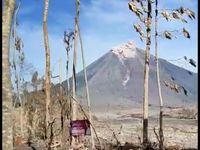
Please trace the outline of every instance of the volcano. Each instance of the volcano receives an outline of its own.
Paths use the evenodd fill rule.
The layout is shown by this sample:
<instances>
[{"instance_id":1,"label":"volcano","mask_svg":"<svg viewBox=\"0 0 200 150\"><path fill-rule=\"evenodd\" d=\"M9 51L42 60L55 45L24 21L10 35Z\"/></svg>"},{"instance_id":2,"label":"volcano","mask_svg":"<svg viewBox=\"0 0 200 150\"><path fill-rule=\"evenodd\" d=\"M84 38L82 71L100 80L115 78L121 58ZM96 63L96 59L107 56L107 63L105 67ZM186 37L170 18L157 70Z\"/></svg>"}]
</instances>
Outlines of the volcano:
<instances>
[{"instance_id":1,"label":"volcano","mask_svg":"<svg viewBox=\"0 0 200 150\"><path fill-rule=\"evenodd\" d=\"M143 50L136 47L134 42L128 42L112 48L107 52L107 53L91 64L87 68L87 76L89 88L91 102L91 106L94 111L98 109L104 109L108 106L115 108L115 106L127 107L131 107L142 106L143 100L143 91L144 69L144 63L145 53ZM161 89L163 97L164 106L182 106L197 105L197 74L175 65L163 59L159 58L160 77L161 83ZM150 57L149 84L149 104L153 106L158 106L159 104L158 92L156 78L156 71L155 58L152 54ZM78 98L83 105L86 104L86 93L84 80L83 71L80 71L77 75L77 92ZM177 91L170 88L170 85L176 85L181 88ZM68 82L64 81L65 88Z\"/></svg>"}]
</instances>

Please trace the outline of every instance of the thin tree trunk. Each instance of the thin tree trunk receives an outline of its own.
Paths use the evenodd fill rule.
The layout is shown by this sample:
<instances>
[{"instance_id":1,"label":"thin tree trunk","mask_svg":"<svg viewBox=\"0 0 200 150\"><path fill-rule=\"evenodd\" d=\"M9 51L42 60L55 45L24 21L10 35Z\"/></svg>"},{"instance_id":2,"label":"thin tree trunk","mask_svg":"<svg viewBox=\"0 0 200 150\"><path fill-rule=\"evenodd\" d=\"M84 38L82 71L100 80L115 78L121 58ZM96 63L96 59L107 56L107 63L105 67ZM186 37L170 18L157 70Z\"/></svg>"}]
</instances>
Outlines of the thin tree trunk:
<instances>
[{"instance_id":1,"label":"thin tree trunk","mask_svg":"<svg viewBox=\"0 0 200 150\"><path fill-rule=\"evenodd\" d=\"M9 66L9 54L10 32L12 20L14 9L15 4L15 0L5 0L3 4L4 4L3 8L2 27L3 34L2 49L2 57L3 63L2 61L3 83L2 87L3 89L3 98L2 96L3 106L3 131L3 149L6 150L12 150L13 148L13 130L12 105L12 97L11 84L11 80Z\"/></svg>"},{"instance_id":2,"label":"thin tree trunk","mask_svg":"<svg viewBox=\"0 0 200 150\"><path fill-rule=\"evenodd\" d=\"M51 101L50 92L51 86L50 69L50 51L48 39L47 22L48 10L49 0L45 0L45 4L43 20L43 26L44 40L46 59L46 64L45 81L45 85L46 101L46 126L47 134L49 134L48 129L47 129L49 124L51 120Z\"/></svg>"},{"instance_id":3,"label":"thin tree trunk","mask_svg":"<svg viewBox=\"0 0 200 150\"><path fill-rule=\"evenodd\" d=\"M77 43L77 32L76 34L77 30L77 27L75 27L76 29L75 28L75 33L74 44L75 42L74 47L74 53L73 64L73 68L72 83L72 95L75 99L76 97L76 59ZM71 103L72 107L72 120L76 120L77 118L77 104L73 101L71 101L72 105ZM72 137L72 145L76 144L75 143L75 139L76 138ZM77 26L76 24L75 26Z\"/></svg>"},{"instance_id":4,"label":"thin tree trunk","mask_svg":"<svg viewBox=\"0 0 200 150\"><path fill-rule=\"evenodd\" d=\"M71 110L72 112L72 104L71 100L69 96L70 92L69 75L69 69L68 71L69 67L69 52L67 49L67 56L66 67L66 71L67 85L67 101L65 106L69 104L69 107L66 108L69 108L69 112L70 112L68 117L69 117L68 119L70 120L66 121L66 123L64 127L64 131L69 137L69 141L70 142L66 143L70 145L72 141L72 138L69 133L69 127L71 126L69 126L72 119Z\"/></svg>"},{"instance_id":5,"label":"thin tree trunk","mask_svg":"<svg viewBox=\"0 0 200 150\"><path fill-rule=\"evenodd\" d=\"M73 62L73 69L72 84L72 94L73 98L76 98L76 68L77 50L78 42L77 44L78 29L77 22L79 13L78 8L79 10L78 3L76 0L76 11L75 24L74 39L74 47ZM77 106L76 102L72 101L72 120L76 120L77 118L77 110L78 106ZM71 142L72 148L76 143L77 138L73 137L72 138L72 142L71 140L72 144Z\"/></svg>"},{"instance_id":6,"label":"thin tree trunk","mask_svg":"<svg viewBox=\"0 0 200 150\"><path fill-rule=\"evenodd\" d=\"M13 46L14 44L13 49L13 63L15 64L12 64L16 67L14 67L14 71L16 82L17 97L19 101L20 105L20 130L21 134L20 132L22 138L24 138L24 130L23 125L24 127L23 119L24 121L24 115L23 117L24 113L23 113L24 111L23 104L20 93L20 86L21 88L20 79L20 71L18 72L17 73L17 68L16 53L17 49L15 43L16 45L17 39L16 29L17 23L17 18L18 12L20 8L20 2L14 11L13 16L14 14L13 19L13 33L14 41ZM19 69L21 70L21 68Z\"/></svg>"},{"instance_id":7,"label":"thin tree trunk","mask_svg":"<svg viewBox=\"0 0 200 150\"><path fill-rule=\"evenodd\" d=\"M33 122L33 115L32 110L33 112L32 103L32 98L29 98L27 94L26 98L27 100L27 117L26 121L27 119L28 131L28 135L27 142L29 146L31 143L32 136L33 132L32 134Z\"/></svg>"},{"instance_id":8,"label":"thin tree trunk","mask_svg":"<svg viewBox=\"0 0 200 150\"><path fill-rule=\"evenodd\" d=\"M84 54L82 39L81 37L79 23L78 26L78 30L80 42L81 47L82 59L84 74L85 83L86 91L87 105L88 103L89 118L90 124L91 136L92 149L95 149L94 135L92 126L91 125L93 123L92 120L92 116L91 107L90 98L88 84L87 79L87 75L85 63Z\"/></svg>"},{"instance_id":9,"label":"thin tree trunk","mask_svg":"<svg viewBox=\"0 0 200 150\"><path fill-rule=\"evenodd\" d=\"M160 125L159 128L159 135L160 139L159 144L159 149L162 150L163 150L163 139L164 141L163 132L163 102L161 90L160 81L159 67L158 60L157 42L157 35L158 37L157 28L157 22L158 10L157 8L158 4L158 0L156 0L155 3L155 8L156 6L155 11L155 59L156 65L157 81L158 92L160 105L160 110L159 125Z\"/></svg>"},{"instance_id":10,"label":"thin tree trunk","mask_svg":"<svg viewBox=\"0 0 200 150\"><path fill-rule=\"evenodd\" d=\"M23 129L24 123L23 124L24 117L24 112L22 99L20 93L20 88L19 90L20 86L20 82L19 84L20 80L19 73L18 75L18 80L17 78L18 84L17 82L18 86L17 91L18 92L18 96L20 104L20 123L21 135L23 139L24 137L24 127Z\"/></svg>"},{"instance_id":11,"label":"thin tree trunk","mask_svg":"<svg viewBox=\"0 0 200 150\"><path fill-rule=\"evenodd\" d=\"M64 113L66 108L65 109L66 105L65 105L66 103L63 98L62 82L62 60L60 57L59 64L59 76L60 92L60 96L61 112L61 119L60 117L61 121L61 129L62 133L61 140L61 148L64 150L66 147L66 141L68 140L66 140L68 137L67 132L68 134L67 128L67 124L65 124L65 117Z\"/></svg>"},{"instance_id":12,"label":"thin tree trunk","mask_svg":"<svg viewBox=\"0 0 200 150\"><path fill-rule=\"evenodd\" d=\"M18 5L18 6L15 10L14 8L13 17L13 23L11 27L12 28L11 31L13 36L13 40L14 38L12 45L13 45L12 49L13 47L13 60L14 72L15 80L18 81L17 76L19 75L17 75L16 60L16 45L15 47L16 39L16 26L17 22L16 24L17 16L19 8L20 5ZM17 92L18 95L18 82L16 82ZM14 109L16 105L16 99L14 102ZM17 94L17 98L19 98L18 96Z\"/></svg>"},{"instance_id":13,"label":"thin tree trunk","mask_svg":"<svg viewBox=\"0 0 200 150\"><path fill-rule=\"evenodd\" d=\"M61 121L61 129L63 133L64 118L64 113L63 112L64 108L63 104L64 105L63 97L61 96L63 96L62 91L62 61L60 57L59 64L59 81L60 87L59 88L60 92L59 90L60 95L59 93L60 97L59 95L60 99L61 107L61 119L60 117Z\"/></svg>"},{"instance_id":14,"label":"thin tree trunk","mask_svg":"<svg viewBox=\"0 0 200 150\"><path fill-rule=\"evenodd\" d=\"M151 17L152 19L151 12L151 0L148 0L148 6L147 4L148 9L147 18L147 25L146 32L147 36L146 43L145 60L144 73L144 88L143 111L143 143L145 147L148 142L148 97L149 89L148 91L149 77L149 69L150 53L151 37Z\"/></svg>"}]
</instances>

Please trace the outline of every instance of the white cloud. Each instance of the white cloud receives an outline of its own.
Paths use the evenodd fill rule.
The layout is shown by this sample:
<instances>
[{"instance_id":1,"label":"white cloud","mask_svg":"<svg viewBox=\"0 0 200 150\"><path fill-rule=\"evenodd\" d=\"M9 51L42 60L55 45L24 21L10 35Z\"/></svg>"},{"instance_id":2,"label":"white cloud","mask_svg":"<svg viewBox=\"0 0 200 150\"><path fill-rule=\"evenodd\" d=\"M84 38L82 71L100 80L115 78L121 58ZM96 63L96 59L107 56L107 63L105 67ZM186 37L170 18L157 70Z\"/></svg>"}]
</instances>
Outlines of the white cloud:
<instances>
[{"instance_id":1,"label":"white cloud","mask_svg":"<svg viewBox=\"0 0 200 150\"><path fill-rule=\"evenodd\" d=\"M107 52L112 47L131 40L135 41L139 48L144 48L145 44L140 41L137 34L134 30L132 26L137 20L136 17L129 11L127 3L129 1L123 0L92 0L90 4L81 3L80 26L83 39L83 43L85 51L86 63L87 65L91 63ZM65 65L66 55L63 42L62 40L63 36L63 31L73 26L74 22L74 17L73 15L58 13L55 12L50 14L51 20L55 20L54 21L53 25L49 18L48 24L50 48L51 52L51 67L55 76L58 72L58 64L57 62L61 56L62 57L63 67L63 79L65 79ZM42 26L32 25L29 23L25 23L19 25L19 32L21 36L24 41L25 47L25 54L30 63L31 61L37 69L38 68L42 75L44 74L45 60L45 53L43 41L43 35ZM170 59L173 58L178 58L185 55L192 57L196 56L197 50L196 41L197 34L195 30L191 32L192 37L192 41L186 41L182 39L169 42L165 40L160 40L159 45L160 57ZM81 59L80 54L80 50L79 48L78 56L78 60L77 71L83 68L82 67ZM188 25L188 29L192 30L198 26L192 22ZM166 27L170 27L164 21L159 24L161 29L163 29ZM178 27L176 23L175 25L169 24L173 27ZM70 57L72 60L72 52L70 52ZM152 53L153 51L153 44L152 46ZM173 56L171 55L173 52Z\"/></svg>"},{"instance_id":2,"label":"white cloud","mask_svg":"<svg viewBox=\"0 0 200 150\"><path fill-rule=\"evenodd\" d=\"M88 20L94 21L95 24L95 21L102 22L104 25L107 24L111 25L110 24L114 25L117 24L117 25L127 23L127 21L132 20L135 18L133 17L128 9L128 5L126 1L120 1L116 2L115 0L106 1L108 0L98 0L96 1L92 1L90 5L88 6L83 5L82 10L82 16ZM105 7L105 3L107 6L109 7Z\"/></svg>"}]
</instances>

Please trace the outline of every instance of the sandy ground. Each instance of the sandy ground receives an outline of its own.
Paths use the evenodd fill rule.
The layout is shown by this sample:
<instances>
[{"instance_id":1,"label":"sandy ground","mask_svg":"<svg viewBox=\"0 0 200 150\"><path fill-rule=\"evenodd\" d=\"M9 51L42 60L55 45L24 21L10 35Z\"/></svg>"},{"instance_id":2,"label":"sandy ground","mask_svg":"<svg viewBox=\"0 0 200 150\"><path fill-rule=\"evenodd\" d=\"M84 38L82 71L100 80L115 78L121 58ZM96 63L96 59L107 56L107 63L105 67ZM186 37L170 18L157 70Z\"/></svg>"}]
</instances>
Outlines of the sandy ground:
<instances>
[{"instance_id":1,"label":"sandy ground","mask_svg":"<svg viewBox=\"0 0 200 150\"><path fill-rule=\"evenodd\" d=\"M95 123L96 130L99 136L111 142L116 143L116 141L113 135L113 131L117 138L119 140L122 145L126 142L137 143L139 143L139 138L142 138L142 113L141 108L132 108L134 109L124 110L120 110L116 109L112 111L102 112L96 112L95 115L98 119ZM164 144L167 146L178 145L183 148L197 148L197 142L198 144L197 135L197 120L193 119L183 119L164 117L164 122L163 120L164 128ZM158 124L158 115L159 111L158 108L151 108L149 112L149 138L151 142L157 141L156 138L155 134L153 130L155 128L157 132L159 127Z\"/></svg>"},{"instance_id":2,"label":"sandy ground","mask_svg":"<svg viewBox=\"0 0 200 150\"><path fill-rule=\"evenodd\" d=\"M93 119L95 129L97 133L100 138L105 139L110 143L116 144L117 140L123 145L125 142L138 144L142 138L142 108L130 108L132 109L125 108L121 109L117 108L113 108L104 112L101 111L97 112L93 112L96 119ZM165 146L169 146L178 145L182 148L193 148L197 149L197 120L193 119L180 119L171 117L164 117L164 142ZM153 130L155 128L158 133L158 116L159 110L158 108L150 107L149 112L149 134L148 136L150 141L154 142L155 140L157 143L156 137ZM165 112L174 114L175 111L170 109L165 109ZM19 121L19 111L14 115L18 116L15 119ZM21 131L17 127L18 133ZM114 136L115 133L116 139Z\"/></svg>"}]
</instances>

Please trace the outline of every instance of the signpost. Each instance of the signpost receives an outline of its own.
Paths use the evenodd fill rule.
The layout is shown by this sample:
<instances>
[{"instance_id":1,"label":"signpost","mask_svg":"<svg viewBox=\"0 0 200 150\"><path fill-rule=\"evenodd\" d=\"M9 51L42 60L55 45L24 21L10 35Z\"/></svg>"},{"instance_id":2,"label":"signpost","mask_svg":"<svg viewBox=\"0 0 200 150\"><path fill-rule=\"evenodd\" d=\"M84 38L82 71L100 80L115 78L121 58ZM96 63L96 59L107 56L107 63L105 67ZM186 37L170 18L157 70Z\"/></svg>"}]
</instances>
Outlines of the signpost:
<instances>
[{"instance_id":1,"label":"signpost","mask_svg":"<svg viewBox=\"0 0 200 150\"><path fill-rule=\"evenodd\" d=\"M90 123L89 120L74 120L73 122L72 120L70 124L71 126L70 132L71 136L78 136L87 135L91 135Z\"/></svg>"}]
</instances>

